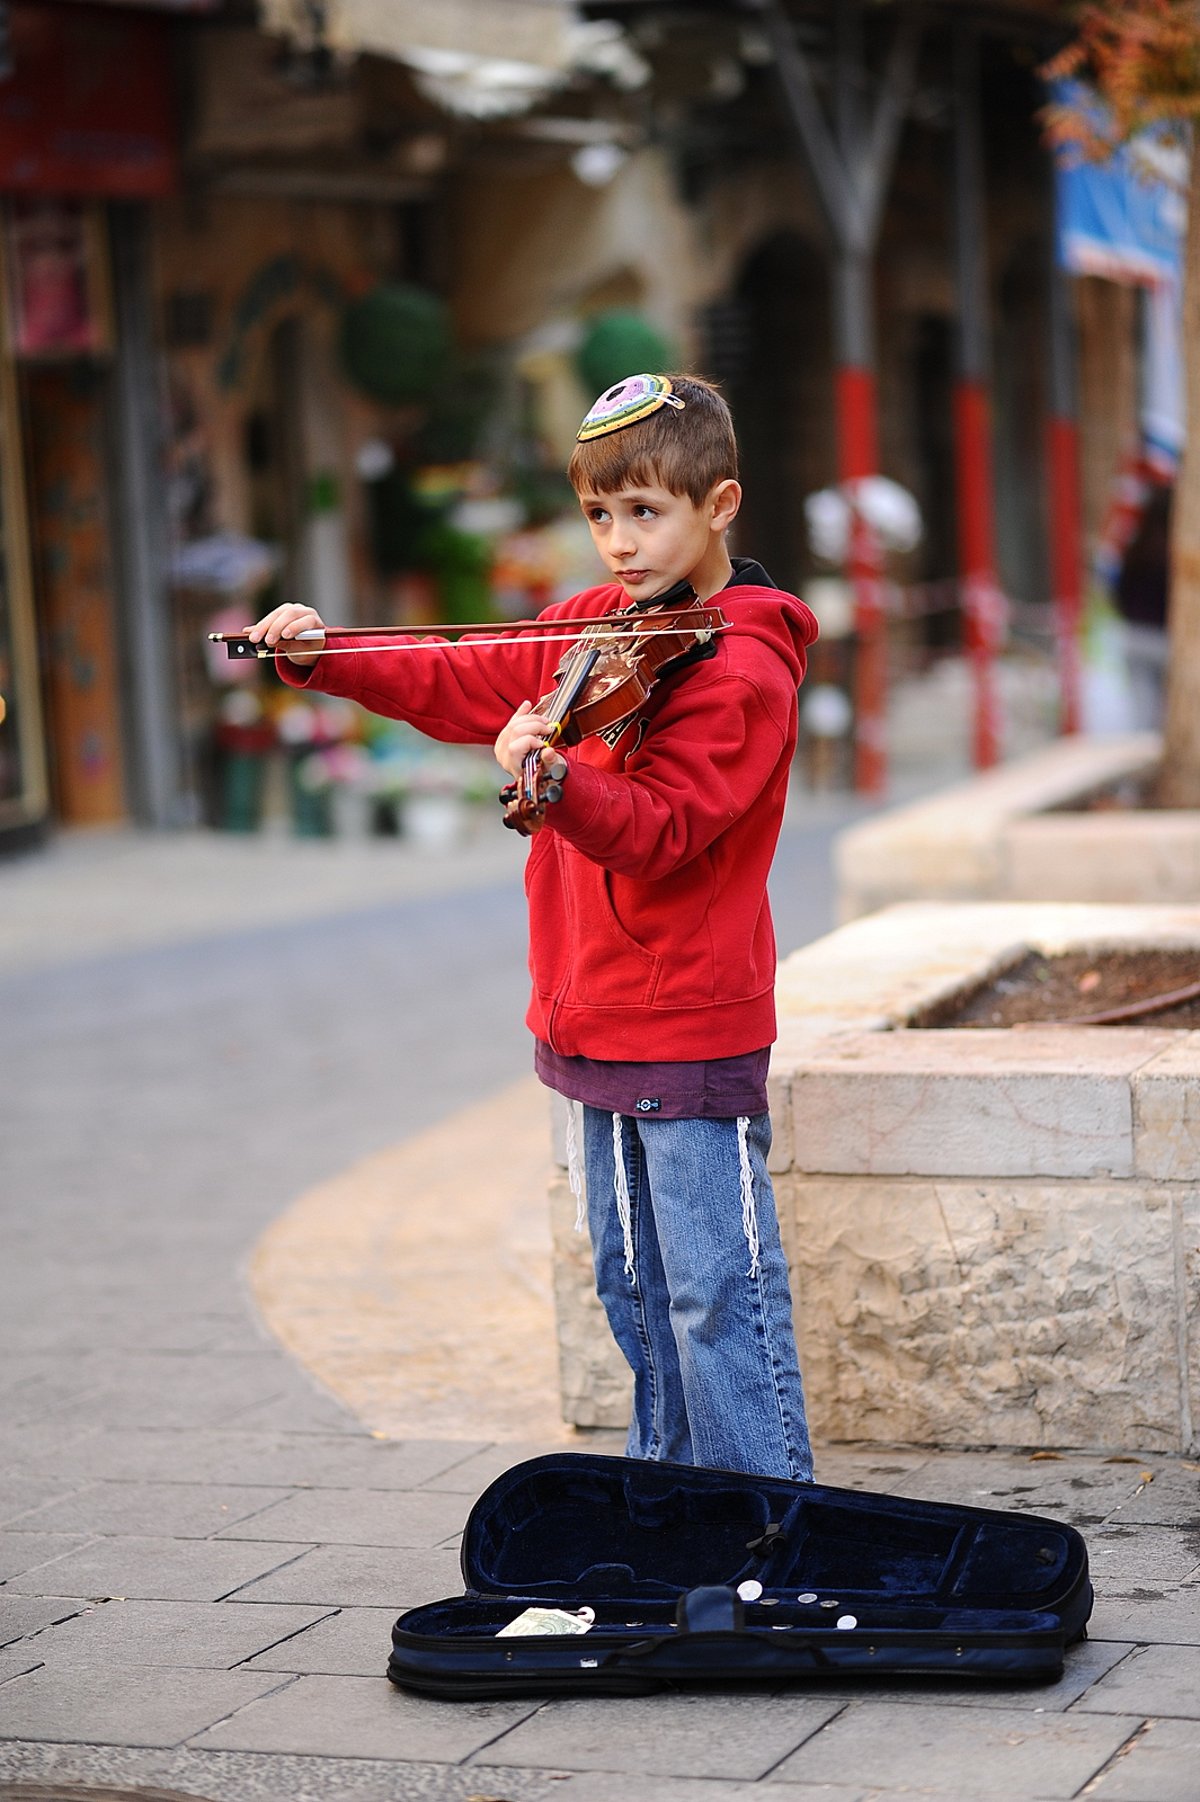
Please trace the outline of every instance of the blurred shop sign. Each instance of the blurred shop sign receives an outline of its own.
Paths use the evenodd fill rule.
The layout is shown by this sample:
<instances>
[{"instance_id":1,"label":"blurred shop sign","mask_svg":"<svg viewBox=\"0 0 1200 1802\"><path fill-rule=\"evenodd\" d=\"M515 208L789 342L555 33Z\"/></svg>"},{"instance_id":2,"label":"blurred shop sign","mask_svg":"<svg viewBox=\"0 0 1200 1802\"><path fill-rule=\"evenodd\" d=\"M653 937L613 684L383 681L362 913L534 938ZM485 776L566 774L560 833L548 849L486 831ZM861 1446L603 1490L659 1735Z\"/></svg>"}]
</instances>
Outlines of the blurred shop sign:
<instances>
[{"instance_id":1,"label":"blurred shop sign","mask_svg":"<svg viewBox=\"0 0 1200 1802\"><path fill-rule=\"evenodd\" d=\"M173 95L168 49L168 22L163 18L98 4L68 7L19 1L9 7L9 73L0 80L0 191L140 198L162 196L174 190L176 171Z\"/></svg>"},{"instance_id":2,"label":"blurred shop sign","mask_svg":"<svg viewBox=\"0 0 1200 1802\"><path fill-rule=\"evenodd\" d=\"M112 348L112 319L102 223L96 206L58 197L16 196L9 203L4 216L4 260L8 286L9 351L22 360L105 354Z\"/></svg>"}]
</instances>

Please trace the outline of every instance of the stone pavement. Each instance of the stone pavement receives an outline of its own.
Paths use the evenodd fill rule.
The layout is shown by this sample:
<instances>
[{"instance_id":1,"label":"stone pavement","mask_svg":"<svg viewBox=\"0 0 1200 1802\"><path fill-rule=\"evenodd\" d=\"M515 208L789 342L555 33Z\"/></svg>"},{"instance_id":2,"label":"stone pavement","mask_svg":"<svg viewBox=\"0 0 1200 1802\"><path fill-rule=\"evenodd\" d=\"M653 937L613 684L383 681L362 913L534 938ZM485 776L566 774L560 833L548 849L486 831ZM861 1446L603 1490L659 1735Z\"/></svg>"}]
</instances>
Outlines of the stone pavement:
<instances>
[{"instance_id":1,"label":"stone pavement","mask_svg":"<svg viewBox=\"0 0 1200 1802\"><path fill-rule=\"evenodd\" d=\"M590 1802L872 1801L1004 1802L1196 1802L1200 1764L1200 1470L1131 1448L1119 1459L822 1448L822 1481L1039 1511L1080 1525L1089 1543L1099 1598L1088 1642L1071 1651L1062 1683L1030 1689L814 1687L624 1699L444 1703L396 1692L381 1676L397 1611L460 1589L456 1544L469 1504L497 1471L551 1445L617 1450L611 1436L576 1436L509 1415L508 1387L526 1380L487 1363L438 1419L435 1378L381 1392L379 1365L354 1377L376 1385L350 1413L263 1332L240 1275L306 1199L322 1220L354 1169L413 1186L394 1198L407 1258L418 1264L450 1202L432 1206L418 1158L486 1126L523 1066L502 1024L521 989L462 948L484 921L505 959L519 946L517 867L476 848L404 878L384 859L345 882L312 849L128 838L65 844L48 863L0 866L0 917L20 925L0 947L4 1276L0 1309L0 1799L136 1789L227 1802L403 1802L407 1798ZM449 1293L427 1284L423 1304L483 1333L497 1270L486 1258ZM540 1200L518 1181L506 1203L513 1241L536 1262ZM392 1295L332 1269L348 1314ZM296 1344L329 1385L338 1372L316 1361L311 1319ZM264 899L240 906L249 851ZM337 1322L324 1317L320 1356L335 1358Z\"/></svg>"}]
</instances>

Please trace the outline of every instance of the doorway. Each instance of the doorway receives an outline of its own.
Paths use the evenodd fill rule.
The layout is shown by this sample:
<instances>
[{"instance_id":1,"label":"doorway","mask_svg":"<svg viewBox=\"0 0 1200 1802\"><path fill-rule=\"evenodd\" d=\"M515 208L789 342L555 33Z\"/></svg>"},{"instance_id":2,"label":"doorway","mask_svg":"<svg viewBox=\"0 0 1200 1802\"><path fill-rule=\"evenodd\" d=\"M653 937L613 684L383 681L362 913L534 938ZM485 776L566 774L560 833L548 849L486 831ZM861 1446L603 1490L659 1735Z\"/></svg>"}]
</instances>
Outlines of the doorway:
<instances>
[{"instance_id":1,"label":"doorway","mask_svg":"<svg viewBox=\"0 0 1200 1802\"><path fill-rule=\"evenodd\" d=\"M797 593L812 570L803 505L806 496L837 479L831 352L832 322L827 255L800 236L788 232L768 239L748 258L738 286L737 300L743 323L742 350L729 390L739 436L746 494L738 527L738 550L760 559L775 583Z\"/></svg>"}]
</instances>

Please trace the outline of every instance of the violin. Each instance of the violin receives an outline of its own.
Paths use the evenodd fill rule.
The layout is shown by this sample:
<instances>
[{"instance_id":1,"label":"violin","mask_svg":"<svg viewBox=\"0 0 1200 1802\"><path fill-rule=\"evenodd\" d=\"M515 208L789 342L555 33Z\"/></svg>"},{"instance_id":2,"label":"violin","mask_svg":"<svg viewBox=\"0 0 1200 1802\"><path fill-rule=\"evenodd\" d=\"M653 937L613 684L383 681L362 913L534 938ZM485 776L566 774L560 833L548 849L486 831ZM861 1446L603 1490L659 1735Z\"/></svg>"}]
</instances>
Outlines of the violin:
<instances>
[{"instance_id":1,"label":"violin","mask_svg":"<svg viewBox=\"0 0 1200 1802\"><path fill-rule=\"evenodd\" d=\"M729 625L721 611L702 602L687 579L647 603L634 603L589 626L556 673L556 687L537 702L536 711L550 722L551 730L543 745L527 754L518 779L500 791L504 825L528 837L544 826L547 806L561 799L568 764L561 755L545 760L543 750L558 744L573 745L588 737L619 730L638 711L660 679L685 657L707 653L716 633Z\"/></svg>"}]
</instances>

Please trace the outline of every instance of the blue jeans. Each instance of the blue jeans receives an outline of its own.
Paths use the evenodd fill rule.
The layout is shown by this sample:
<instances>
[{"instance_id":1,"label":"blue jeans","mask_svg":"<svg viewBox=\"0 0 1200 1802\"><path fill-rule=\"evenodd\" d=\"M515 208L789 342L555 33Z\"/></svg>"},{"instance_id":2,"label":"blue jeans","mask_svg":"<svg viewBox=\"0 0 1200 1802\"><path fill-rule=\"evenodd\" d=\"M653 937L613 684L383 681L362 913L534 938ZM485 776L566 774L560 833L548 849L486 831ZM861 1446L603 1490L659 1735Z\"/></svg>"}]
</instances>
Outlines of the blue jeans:
<instances>
[{"instance_id":1,"label":"blue jeans","mask_svg":"<svg viewBox=\"0 0 1200 1802\"><path fill-rule=\"evenodd\" d=\"M793 1328L789 1284L766 1159L771 1137L769 1115L735 1119L653 1119L618 1115L583 1107L588 1210L598 1292L618 1345L634 1373L634 1395L627 1455L812 1481L812 1460Z\"/></svg>"}]
</instances>

